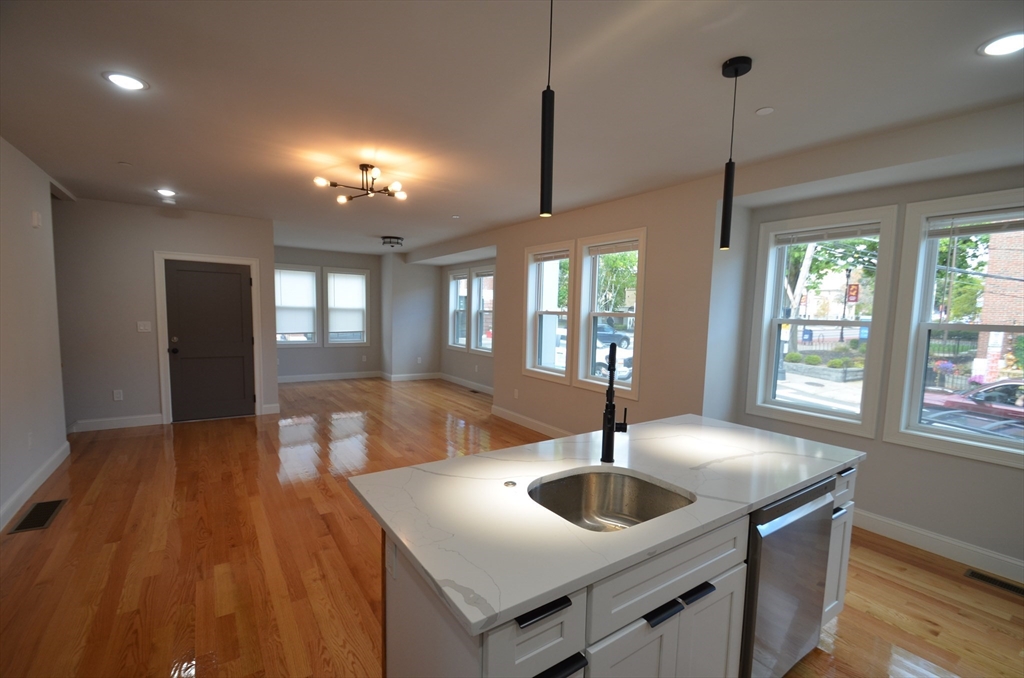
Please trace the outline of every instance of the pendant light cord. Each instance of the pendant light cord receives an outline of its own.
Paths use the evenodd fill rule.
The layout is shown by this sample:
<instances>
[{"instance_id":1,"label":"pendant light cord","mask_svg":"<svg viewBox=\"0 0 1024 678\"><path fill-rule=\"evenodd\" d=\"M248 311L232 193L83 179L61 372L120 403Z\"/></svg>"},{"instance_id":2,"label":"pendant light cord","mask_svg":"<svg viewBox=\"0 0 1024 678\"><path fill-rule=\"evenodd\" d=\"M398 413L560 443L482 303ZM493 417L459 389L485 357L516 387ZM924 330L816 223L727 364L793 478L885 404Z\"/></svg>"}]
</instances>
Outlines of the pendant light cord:
<instances>
[{"instance_id":1,"label":"pendant light cord","mask_svg":"<svg viewBox=\"0 0 1024 678\"><path fill-rule=\"evenodd\" d=\"M734 77L734 98L732 112L732 122L730 140L730 150L729 161L733 161L733 146L735 127L736 100L737 96L738 77Z\"/></svg>"},{"instance_id":2,"label":"pendant light cord","mask_svg":"<svg viewBox=\"0 0 1024 678\"><path fill-rule=\"evenodd\" d=\"M554 0L550 0L549 32L549 58L548 69L547 88L550 89L552 55L553 24L553 4Z\"/></svg>"}]
</instances>

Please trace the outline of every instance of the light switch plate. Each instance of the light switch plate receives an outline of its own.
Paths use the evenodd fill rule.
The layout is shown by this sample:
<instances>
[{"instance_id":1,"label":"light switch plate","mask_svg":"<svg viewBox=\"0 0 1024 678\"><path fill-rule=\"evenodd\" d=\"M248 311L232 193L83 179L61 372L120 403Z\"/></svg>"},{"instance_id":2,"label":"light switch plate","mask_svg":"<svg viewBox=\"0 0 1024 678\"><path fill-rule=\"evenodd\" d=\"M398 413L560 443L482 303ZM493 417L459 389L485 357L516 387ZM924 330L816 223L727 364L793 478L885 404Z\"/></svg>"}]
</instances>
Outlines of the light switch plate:
<instances>
[{"instance_id":1,"label":"light switch plate","mask_svg":"<svg viewBox=\"0 0 1024 678\"><path fill-rule=\"evenodd\" d=\"M137 321L137 331L141 333L150 332L152 331L151 325L151 321Z\"/></svg>"}]
</instances>

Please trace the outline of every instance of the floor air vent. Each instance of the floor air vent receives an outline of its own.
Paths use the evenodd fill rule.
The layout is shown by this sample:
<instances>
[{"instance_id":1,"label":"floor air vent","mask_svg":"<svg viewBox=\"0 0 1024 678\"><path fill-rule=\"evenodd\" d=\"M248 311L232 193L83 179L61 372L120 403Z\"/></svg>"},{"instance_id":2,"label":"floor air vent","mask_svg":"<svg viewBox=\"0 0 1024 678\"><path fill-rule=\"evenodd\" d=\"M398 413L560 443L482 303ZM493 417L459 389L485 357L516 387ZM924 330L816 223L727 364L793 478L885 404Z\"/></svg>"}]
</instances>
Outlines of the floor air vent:
<instances>
[{"instance_id":1,"label":"floor air vent","mask_svg":"<svg viewBox=\"0 0 1024 678\"><path fill-rule=\"evenodd\" d=\"M36 503L15 527L11 530L9 534L33 530L43 529L49 526L56 514L67 500L56 500Z\"/></svg>"},{"instance_id":2,"label":"floor air vent","mask_svg":"<svg viewBox=\"0 0 1024 678\"><path fill-rule=\"evenodd\" d=\"M1024 596L1024 587L975 571L972 569L967 569L965 576L1000 588L1020 596Z\"/></svg>"}]
</instances>

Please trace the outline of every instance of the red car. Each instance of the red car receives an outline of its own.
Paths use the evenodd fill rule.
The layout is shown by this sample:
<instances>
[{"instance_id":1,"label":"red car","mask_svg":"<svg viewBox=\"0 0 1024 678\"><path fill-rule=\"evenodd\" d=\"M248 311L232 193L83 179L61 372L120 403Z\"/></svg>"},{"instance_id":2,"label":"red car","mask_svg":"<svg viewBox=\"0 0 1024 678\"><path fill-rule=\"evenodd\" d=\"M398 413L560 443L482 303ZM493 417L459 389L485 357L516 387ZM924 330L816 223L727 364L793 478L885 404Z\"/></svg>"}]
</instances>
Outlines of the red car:
<instances>
[{"instance_id":1,"label":"red car","mask_svg":"<svg viewBox=\"0 0 1024 678\"><path fill-rule=\"evenodd\" d=\"M933 389L926 389L923 400L923 406L927 408L940 408L962 410L986 414L1009 419L1024 420L1024 379L1008 379L986 384L982 384L957 392Z\"/></svg>"}]
</instances>

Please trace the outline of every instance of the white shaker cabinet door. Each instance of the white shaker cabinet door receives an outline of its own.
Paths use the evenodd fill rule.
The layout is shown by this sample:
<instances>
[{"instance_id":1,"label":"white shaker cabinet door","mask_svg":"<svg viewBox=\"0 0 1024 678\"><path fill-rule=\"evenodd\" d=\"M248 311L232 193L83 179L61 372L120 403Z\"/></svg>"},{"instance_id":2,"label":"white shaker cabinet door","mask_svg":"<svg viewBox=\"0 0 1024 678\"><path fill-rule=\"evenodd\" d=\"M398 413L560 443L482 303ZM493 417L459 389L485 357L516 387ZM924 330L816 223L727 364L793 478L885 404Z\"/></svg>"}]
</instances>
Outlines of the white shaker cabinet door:
<instances>
[{"instance_id":1,"label":"white shaker cabinet door","mask_svg":"<svg viewBox=\"0 0 1024 678\"><path fill-rule=\"evenodd\" d=\"M677 615L653 628L643 619L638 620L600 641L587 649L586 654L589 664L586 669L586 678L658 678L676 676L676 657L679 628L679 615Z\"/></svg>"},{"instance_id":2,"label":"white shaker cabinet door","mask_svg":"<svg viewBox=\"0 0 1024 678\"><path fill-rule=\"evenodd\" d=\"M854 510L854 502L848 502L834 510L830 542L822 625L830 621L843 610L848 569Z\"/></svg>"},{"instance_id":3,"label":"white shaker cabinet door","mask_svg":"<svg viewBox=\"0 0 1024 678\"><path fill-rule=\"evenodd\" d=\"M741 563L708 583L714 590L688 605L678 617L680 621L677 661L677 675L691 677L714 677L733 678L739 674L742 628L747 566ZM696 590L694 595L700 595L710 589Z\"/></svg>"}]
</instances>

